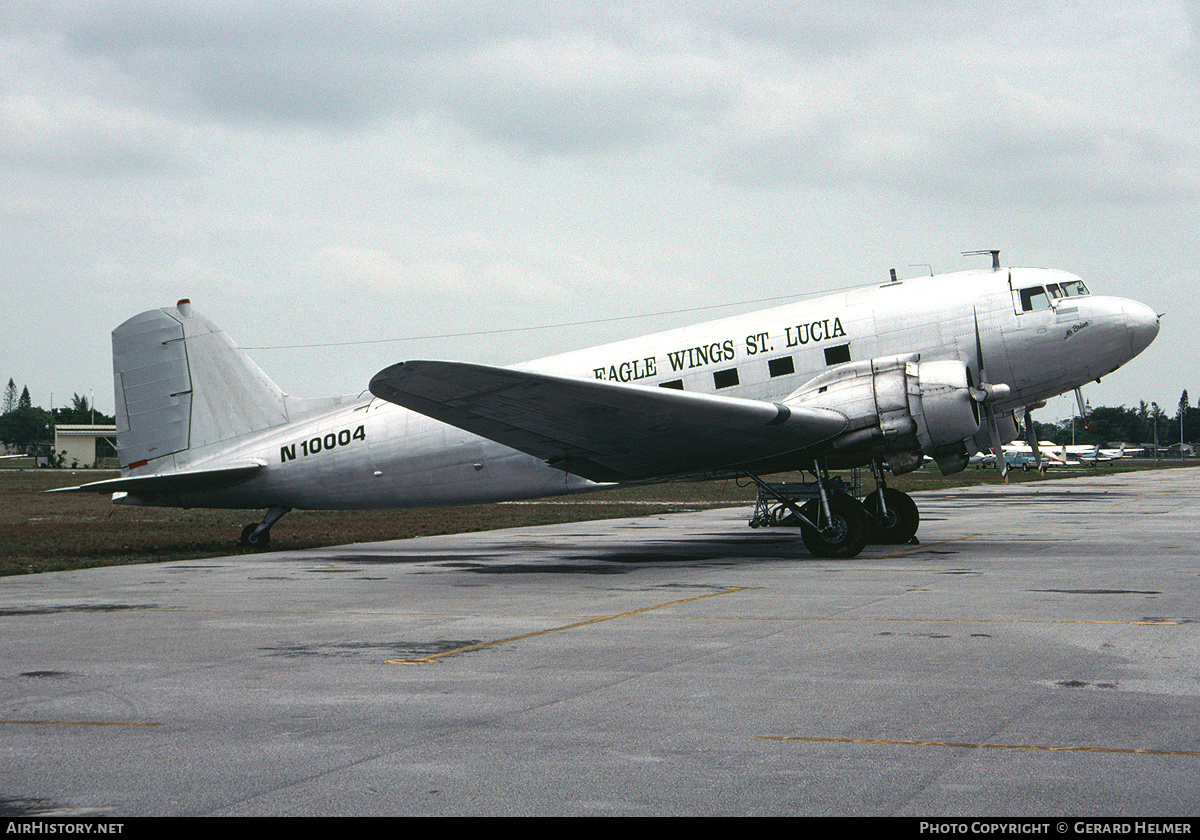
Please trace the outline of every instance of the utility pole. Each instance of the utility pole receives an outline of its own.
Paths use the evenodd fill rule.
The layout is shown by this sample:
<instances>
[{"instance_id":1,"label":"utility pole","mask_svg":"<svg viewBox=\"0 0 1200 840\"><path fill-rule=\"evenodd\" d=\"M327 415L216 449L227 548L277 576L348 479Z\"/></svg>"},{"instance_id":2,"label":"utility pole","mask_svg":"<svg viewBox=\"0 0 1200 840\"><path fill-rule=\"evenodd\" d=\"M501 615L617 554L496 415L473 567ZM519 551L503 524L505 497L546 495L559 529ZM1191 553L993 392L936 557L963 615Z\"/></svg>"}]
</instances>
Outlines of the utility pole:
<instances>
[{"instance_id":1,"label":"utility pole","mask_svg":"<svg viewBox=\"0 0 1200 840\"><path fill-rule=\"evenodd\" d=\"M1156 402L1151 402L1152 410L1151 415L1153 419L1154 441L1155 448L1154 451L1154 459L1158 461L1158 417L1159 409Z\"/></svg>"}]
</instances>

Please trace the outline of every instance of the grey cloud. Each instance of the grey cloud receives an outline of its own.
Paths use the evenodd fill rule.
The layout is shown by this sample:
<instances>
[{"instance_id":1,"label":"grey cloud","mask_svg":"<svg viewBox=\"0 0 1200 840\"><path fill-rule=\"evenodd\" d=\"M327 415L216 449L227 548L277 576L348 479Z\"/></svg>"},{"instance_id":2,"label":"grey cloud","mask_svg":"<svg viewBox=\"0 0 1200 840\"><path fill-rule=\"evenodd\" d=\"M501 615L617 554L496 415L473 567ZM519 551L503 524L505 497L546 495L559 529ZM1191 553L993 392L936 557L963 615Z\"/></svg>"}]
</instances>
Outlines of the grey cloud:
<instances>
[{"instance_id":1,"label":"grey cloud","mask_svg":"<svg viewBox=\"0 0 1200 840\"><path fill-rule=\"evenodd\" d=\"M1193 189L1187 176L1179 188L1154 173L1185 162L1191 151L1115 115L1086 113L1082 53L1087 39L1106 32L1130 52L1139 46L1115 12L1072 27L1056 12L1035 15L1007 4L967 9L934 0L895 7L852 1L828 8L769 2L734 11L716 1L677 6L655 0L596 8L564 1L547 10L533 3L354 3L204 4L138 1L16 4L0 24L12 36L33 32L58 42L100 79L112 100L193 122L350 132L367 123L429 115L452 121L490 144L542 154L609 152L657 143L676 158L703 161L716 176L742 185L879 181L899 188L961 191L971 181L990 183L1016 200L1039 199L1049 185L1082 196ZM1076 87L1041 111L1011 100L972 77L983 72L1013 74L1015 89L1049 57ZM163 148L98 143L107 167L167 161ZM991 66L992 40L1009 43L1010 67Z\"/></svg>"},{"instance_id":2,"label":"grey cloud","mask_svg":"<svg viewBox=\"0 0 1200 840\"><path fill-rule=\"evenodd\" d=\"M340 129L377 118L426 110L446 112L488 137L530 148L563 148L642 141L659 120L656 112L694 105L695 100L668 95L655 77L633 75L625 89L579 78L566 85L554 74L563 67L549 62L538 79L527 67L490 66L491 78L465 79L461 69L475 67L499 45L521 42L553 56L562 44L590 38L619 54L655 56L662 62L699 56L723 60L734 40L824 51L855 49L878 34L878 25L863 27L871 16L850 6L829 12L800 10L792 4L763 4L731 15L721 3L679 7L666 3L609 4L599 9L583 4L432 2L415 4L290 2L266 4L128 1L118 2L16 3L1 26L11 34L32 32L58 39L70 54L126 79L124 94L144 105L236 123L295 125Z\"/></svg>"}]
</instances>

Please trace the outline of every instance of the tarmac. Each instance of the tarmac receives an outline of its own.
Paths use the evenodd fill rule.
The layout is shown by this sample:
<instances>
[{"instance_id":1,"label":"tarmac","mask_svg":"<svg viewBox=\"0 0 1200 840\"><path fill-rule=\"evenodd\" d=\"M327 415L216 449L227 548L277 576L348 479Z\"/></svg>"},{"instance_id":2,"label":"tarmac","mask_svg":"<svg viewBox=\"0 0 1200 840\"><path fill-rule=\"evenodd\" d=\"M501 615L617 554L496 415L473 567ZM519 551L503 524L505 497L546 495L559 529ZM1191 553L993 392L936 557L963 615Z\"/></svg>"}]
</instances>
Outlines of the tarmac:
<instances>
[{"instance_id":1,"label":"tarmac","mask_svg":"<svg viewBox=\"0 0 1200 840\"><path fill-rule=\"evenodd\" d=\"M1195 817L1200 809L1200 518L1200 469L1179 469L915 494L923 516L917 546L871 546L849 561L811 559L793 528L748 529L749 507L193 561L0 578L0 815L47 818L221 815L769 815L953 817Z\"/></svg>"}]
</instances>

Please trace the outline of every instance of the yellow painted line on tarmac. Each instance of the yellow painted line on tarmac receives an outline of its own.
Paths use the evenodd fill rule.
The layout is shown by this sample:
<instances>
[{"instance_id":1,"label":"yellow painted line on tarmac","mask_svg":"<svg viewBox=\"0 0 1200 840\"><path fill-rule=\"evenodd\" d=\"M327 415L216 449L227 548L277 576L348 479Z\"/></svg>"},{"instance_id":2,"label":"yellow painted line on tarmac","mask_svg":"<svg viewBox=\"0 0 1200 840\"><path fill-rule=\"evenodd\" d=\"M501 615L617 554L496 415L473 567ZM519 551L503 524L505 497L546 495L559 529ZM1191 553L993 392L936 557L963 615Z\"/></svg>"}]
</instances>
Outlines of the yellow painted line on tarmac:
<instances>
[{"instance_id":1,"label":"yellow painted line on tarmac","mask_svg":"<svg viewBox=\"0 0 1200 840\"><path fill-rule=\"evenodd\" d=\"M755 617L737 616L731 617L697 616L674 617L670 616L664 618L698 621L763 621L827 623L852 622L875 623L947 623L978 624L1083 625L1156 626L1178 626L1183 622L1171 621L1143 621L1059 619L1016 619L885 617L877 616L855 617L845 616L823 617L785 617L777 616Z\"/></svg>"},{"instance_id":2,"label":"yellow painted line on tarmac","mask_svg":"<svg viewBox=\"0 0 1200 840\"><path fill-rule=\"evenodd\" d=\"M830 617L754 616L716 616L689 615L685 616L661 616L665 619L695 621L778 621L801 622L914 622L984 624L1120 625L1127 626L1179 626L1181 621L1145 621L1050 619L935 618L870 616L864 617L836 616ZM328 610L251 610L195 608L148 608L142 612L159 612L252 615L315 615L424 618L545 618L546 614L390 611ZM653 610L674 604L744 590L759 589L763 587L731 587L722 591L615 615L602 617L540 632L551 632L555 629L567 629ZM557 618L569 618L568 614Z\"/></svg>"},{"instance_id":3,"label":"yellow painted line on tarmac","mask_svg":"<svg viewBox=\"0 0 1200 840\"><path fill-rule=\"evenodd\" d=\"M650 606L617 614L595 618L570 624L491 641L468 645L412 660L385 660L386 664L434 664L447 657L548 634L627 617L668 607L756 588L757 587L728 587L720 591Z\"/></svg>"},{"instance_id":4,"label":"yellow painted line on tarmac","mask_svg":"<svg viewBox=\"0 0 1200 840\"><path fill-rule=\"evenodd\" d=\"M162 724L155 722L100 721L65 721L43 720L0 720L0 724L11 725L53 725L76 726L157 726Z\"/></svg>"},{"instance_id":5,"label":"yellow painted line on tarmac","mask_svg":"<svg viewBox=\"0 0 1200 840\"><path fill-rule=\"evenodd\" d=\"M772 616L719 616L687 615L683 616L660 616L665 619L691 621L743 621L816 622L944 623L985 624L1076 625L1179 626L1181 621L1148 621L1053 619L946 618L869 616L861 617L842 616L820 617ZM173 608L166 609L153 608L144 611L181 612L216 614L310 615L429 618L546 618L546 614L387 611L269 610L248 610ZM540 632L544 633L628 616L675 604L743 590L758 589L763 587L732 587L722 591L615 615L596 618ZM557 618L569 618L568 614Z\"/></svg>"},{"instance_id":6,"label":"yellow painted line on tarmac","mask_svg":"<svg viewBox=\"0 0 1200 840\"><path fill-rule=\"evenodd\" d=\"M939 747L974 749L995 749L1128 754L1183 756L1200 757L1200 751L1072 746L1001 744L982 744L957 742L850 738L782 736L755 736L754 740L823 743L864 744Z\"/></svg>"},{"instance_id":7,"label":"yellow painted line on tarmac","mask_svg":"<svg viewBox=\"0 0 1200 840\"><path fill-rule=\"evenodd\" d=\"M294 609L287 610L275 609L231 609L170 607L172 608L146 608L138 612L195 613L221 615L278 615L295 616L299 615L386 617L443 618L544 618L545 614L501 613L427 612L376 610L316 610ZM571 617L561 614L558 618Z\"/></svg>"}]
</instances>

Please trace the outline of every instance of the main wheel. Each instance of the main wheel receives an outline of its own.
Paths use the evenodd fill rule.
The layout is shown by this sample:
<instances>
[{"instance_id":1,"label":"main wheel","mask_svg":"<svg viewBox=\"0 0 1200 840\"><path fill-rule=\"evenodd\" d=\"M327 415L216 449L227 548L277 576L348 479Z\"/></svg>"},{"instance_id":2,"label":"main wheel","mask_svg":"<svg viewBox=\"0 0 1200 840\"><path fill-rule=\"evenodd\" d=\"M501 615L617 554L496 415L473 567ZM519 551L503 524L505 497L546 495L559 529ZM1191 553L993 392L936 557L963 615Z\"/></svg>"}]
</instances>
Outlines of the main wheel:
<instances>
[{"instance_id":1,"label":"main wheel","mask_svg":"<svg viewBox=\"0 0 1200 840\"><path fill-rule=\"evenodd\" d=\"M907 544L916 533L920 520L918 508L909 495L891 488L884 488L884 497L887 510L885 515L880 510L879 491L872 492L863 500L863 506L871 517L870 541L875 544Z\"/></svg>"},{"instance_id":2,"label":"main wheel","mask_svg":"<svg viewBox=\"0 0 1200 840\"><path fill-rule=\"evenodd\" d=\"M831 521L825 524L821 520L820 500L810 500L800 510L809 521L826 526L816 530L806 526L802 530L802 539L807 549L816 557L831 558L850 558L858 555L866 545L870 529L869 517L862 505L850 496L830 492L829 499Z\"/></svg>"}]
</instances>

